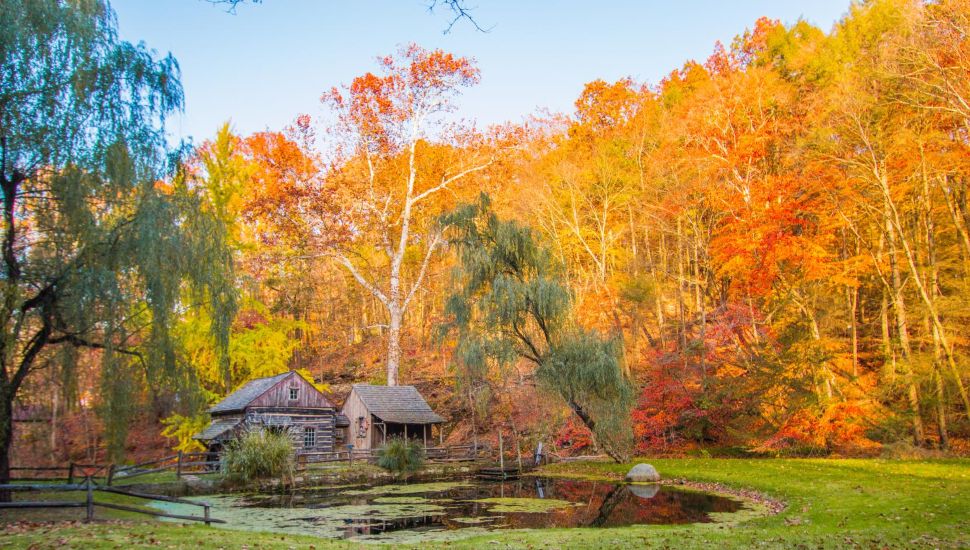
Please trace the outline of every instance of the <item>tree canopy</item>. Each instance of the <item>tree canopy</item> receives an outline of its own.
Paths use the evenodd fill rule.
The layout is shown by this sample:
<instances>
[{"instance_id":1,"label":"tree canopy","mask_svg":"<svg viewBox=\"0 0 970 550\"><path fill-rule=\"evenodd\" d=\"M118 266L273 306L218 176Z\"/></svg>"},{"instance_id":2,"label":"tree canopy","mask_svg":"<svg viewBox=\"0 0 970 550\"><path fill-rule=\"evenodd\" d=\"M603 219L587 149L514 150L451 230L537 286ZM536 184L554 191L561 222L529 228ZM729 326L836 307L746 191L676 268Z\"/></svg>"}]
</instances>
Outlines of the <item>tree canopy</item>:
<instances>
[{"instance_id":1,"label":"tree canopy","mask_svg":"<svg viewBox=\"0 0 970 550\"><path fill-rule=\"evenodd\" d=\"M37 369L53 368L64 378L72 377L77 355L62 350L97 349L102 365L103 419L114 456L122 452L135 380L170 380L172 387L186 387L191 374L177 370L171 330L176 315L200 301L212 304L217 314L211 329L217 343L225 350L228 323L235 306L234 280L226 249L226 230L203 196L188 187L180 177L178 159L165 152L164 118L183 105L178 67L173 57L158 58L145 47L118 40L114 14L104 1L5 0L0 11L3 30L0 37L0 182L3 201L0 378L0 481L8 478L12 404L28 376Z\"/></svg>"},{"instance_id":2,"label":"tree canopy","mask_svg":"<svg viewBox=\"0 0 970 550\"><path fill-rule=\"evenodd\" d=\"M445 311L450 320L443 328L457 335L455 354L460 368L481 377L491 368L500 368L521 358L535 364L535 377L544 388L561 397L569 407L596 436L600 445L618 461L628 455L632 442L628 419L632 401L632 386L620 368L621 344L618 338L605 338L576 324L570 291L562 282L562 270L530 229L515 222L501 220L491 210L488 195L482 195L476 203L460 205L441 219L452 235L450 243L457 248L459 263L455 277L456 292L448 298Z\"/></svg>"}]
</instances>

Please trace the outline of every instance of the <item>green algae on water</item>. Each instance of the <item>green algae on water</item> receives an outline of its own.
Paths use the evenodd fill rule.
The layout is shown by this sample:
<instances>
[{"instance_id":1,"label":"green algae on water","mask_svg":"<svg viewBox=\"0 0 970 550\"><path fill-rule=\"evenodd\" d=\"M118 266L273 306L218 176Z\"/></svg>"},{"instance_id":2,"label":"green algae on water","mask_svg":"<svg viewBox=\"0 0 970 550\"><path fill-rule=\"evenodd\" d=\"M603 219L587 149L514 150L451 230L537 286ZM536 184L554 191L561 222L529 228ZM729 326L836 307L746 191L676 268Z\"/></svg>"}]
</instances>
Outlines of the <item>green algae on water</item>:
<instances>
[{"instance_id":1,"label":"green algae on water","mask_svg":"<svg viewBox=\"0 0 970 550\"><path fill-rule=\"evenodd\" d=\"M430 499L423 497L409 497L405 496L403 497L378 497L371 500L375 504L425 504L435 502L447 502L451 499L437 499L433 501Z\"/></svg>"},{"instance_id":2,"label":"green algae on water","mask_svg":"<svg viewBox=\"0 0 970 550\"><path fill-rule=\"evenodd\" d=\"M479 524L492 522L501 518L489 516L483 516L481 517L465 517L451 518L449 521L462 524Z\"/></svg>"},{"instance_id":3,"label":"green algae on water","mask_svg":"<svg viewBox=\"0 0 970 550\"><path fill-rule=\"evenodd\" d=\"M467 481L460 481L458 482L435 482L399 485L380 485L367 489L342 491L340 495L357 496L398 495L425 493L441 493L455 488L472 487L472 484Z\"/></svg>"},{"instance_id":4,"label":"green algae on water","mask_svg":"<svg viewBox=\"0 0 970 550\"><path fill-rule=\"evenodd\" d=\"M496 513L547 513L555 510L577 506L577 504L562 500L554 499L524 498L494 498L477 499L473 501L490 505L489 510Z\"/></svg>"}]
</instances>

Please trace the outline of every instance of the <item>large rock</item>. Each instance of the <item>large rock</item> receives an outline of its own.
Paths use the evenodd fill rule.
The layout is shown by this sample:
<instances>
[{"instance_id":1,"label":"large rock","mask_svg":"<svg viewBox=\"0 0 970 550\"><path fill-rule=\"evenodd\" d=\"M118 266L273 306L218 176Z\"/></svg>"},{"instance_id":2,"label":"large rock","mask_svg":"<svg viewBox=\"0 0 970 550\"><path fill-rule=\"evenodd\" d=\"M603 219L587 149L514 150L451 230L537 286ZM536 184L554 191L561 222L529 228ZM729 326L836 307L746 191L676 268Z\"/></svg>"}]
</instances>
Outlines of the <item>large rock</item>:
<instances>
[{"instance_id":1,"label":"large rock","mask_svg":"<svg viewBox=\"0 0 970 550\"><path fill-rule=\"evenodd\" d=\"M634 466L625 477L626 481L633 482L656 482L661 480L660 475L652 465L642 463Z\"/></svg>"}]
</instances>

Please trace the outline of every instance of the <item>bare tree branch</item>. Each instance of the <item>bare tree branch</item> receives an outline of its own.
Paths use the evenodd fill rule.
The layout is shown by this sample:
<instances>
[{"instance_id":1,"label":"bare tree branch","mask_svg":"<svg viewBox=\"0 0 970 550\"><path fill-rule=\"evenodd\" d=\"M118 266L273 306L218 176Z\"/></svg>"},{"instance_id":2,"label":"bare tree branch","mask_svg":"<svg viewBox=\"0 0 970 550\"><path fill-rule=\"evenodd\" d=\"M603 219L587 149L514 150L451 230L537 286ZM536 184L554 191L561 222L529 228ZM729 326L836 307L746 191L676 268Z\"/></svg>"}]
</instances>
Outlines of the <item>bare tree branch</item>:
<instances>
[{"instance_id":1,"label":"bare tree branch","mask_svg":"<svg viewBox=\"0 0 970 550\"><path fill-rule=\"evenodd\" d=\"M485 33L490 31L492 27L484 28L477 21L471 12L478 8L468 6L464 0L431 0L428 6L428 13L434 13L437 8L443 7L451 12L452 18L443 32L443 34L449 34L455 25L460 21L464 20L470 23L477 31ZM262 0L205 0L209 3L215 5L225 5L227 13L235 14L237 6L250 2L254 4L262 3Z\"/></svg>"}]
</instances>

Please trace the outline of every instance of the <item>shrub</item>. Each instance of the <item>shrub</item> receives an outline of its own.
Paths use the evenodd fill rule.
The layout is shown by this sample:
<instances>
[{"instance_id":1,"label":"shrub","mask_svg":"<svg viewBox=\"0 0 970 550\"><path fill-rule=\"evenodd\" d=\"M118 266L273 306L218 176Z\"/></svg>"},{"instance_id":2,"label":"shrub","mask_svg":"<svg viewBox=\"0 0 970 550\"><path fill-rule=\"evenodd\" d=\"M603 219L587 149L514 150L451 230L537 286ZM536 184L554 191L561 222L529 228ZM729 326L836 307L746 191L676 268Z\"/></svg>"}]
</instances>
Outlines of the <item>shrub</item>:
<instances>
[{"instance_id":1,"label":"shrub","mask_svg":"<svg viewBox=\"0 0 970 550\"><path fill-rule=\"evenodd\" d=\"M424 451L420 444L415 441L402 438L392 438L387 442L385 446L377 451L377 455L378 459L377 464L382 468L395 473L410 473L419 469L424 464Z\"/></svg>"},{"instance_id":2,"label":"shrub","mask_svg":"<svg viewBox=\"0 0 970 550\"><path fill-rule=\"evenodd\" d=\"M228 445L224 454L224 470L227 475L247 481L268 478L292 479L294 467L294 454L293 441L287 431L275 431L262 428L253 428L244 432L239 438Z\"/></svg>"}]
</instances>

